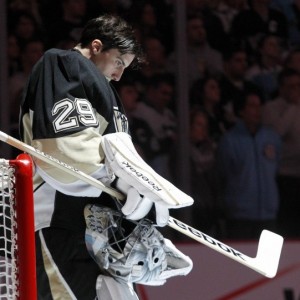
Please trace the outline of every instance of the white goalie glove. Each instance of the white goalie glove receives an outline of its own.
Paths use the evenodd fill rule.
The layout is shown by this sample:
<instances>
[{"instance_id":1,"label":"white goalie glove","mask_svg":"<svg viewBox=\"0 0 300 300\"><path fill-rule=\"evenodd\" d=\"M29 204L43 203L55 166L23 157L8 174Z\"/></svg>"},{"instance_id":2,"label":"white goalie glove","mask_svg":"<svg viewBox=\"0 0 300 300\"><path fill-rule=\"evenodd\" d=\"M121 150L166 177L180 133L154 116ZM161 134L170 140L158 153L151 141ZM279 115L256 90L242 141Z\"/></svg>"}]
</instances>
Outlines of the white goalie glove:
<instances>
[{"instance_id":1,"label":"white goalie glove","mask_svg":"<svg viewBox=\"0 0 300 300\"><path fill-rule=\"evenodd\" d=\"M169 209L185 207L193 204L193 199L158 174L140 157L131 141L131 137L127 133L119 132L116 133L104 135L101 141L101 145L106 157L105 164L109 171L114 173L118 178L116 183L116 187L127 196L122 211L127 218L133 220L137 220L141 219L147 215L154 203L156 212L156 223L160 226L165 226L169 218Z\"/></svg>"}]
</instances>

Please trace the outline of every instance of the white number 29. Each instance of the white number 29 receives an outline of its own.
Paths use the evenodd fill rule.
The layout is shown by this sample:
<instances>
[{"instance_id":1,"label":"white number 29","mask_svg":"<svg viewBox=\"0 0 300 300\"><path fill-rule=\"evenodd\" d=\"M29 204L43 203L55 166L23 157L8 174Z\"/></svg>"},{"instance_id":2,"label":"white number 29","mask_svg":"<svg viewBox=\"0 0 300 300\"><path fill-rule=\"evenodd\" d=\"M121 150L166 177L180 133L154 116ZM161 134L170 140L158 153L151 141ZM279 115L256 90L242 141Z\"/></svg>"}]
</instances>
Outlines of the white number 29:
<instances>
[{"instance_id":1,"label":"white number 29","mask_svg":"<svg viewBox=\"0 0 300 300\"><path fill-rule=\"evenodd\" d=\"M69 129L79 127L79 122L85 126L95 126L99 124L95 116L95 114L90 102L86 99L75 98L75 101L65 98L56 103L55 104L52 110L52 116L57 116L53 122L53 125L55 132L58 132ZM70 117L70 115L75 109L78 115Z\"/></svg>"}]
</instances>

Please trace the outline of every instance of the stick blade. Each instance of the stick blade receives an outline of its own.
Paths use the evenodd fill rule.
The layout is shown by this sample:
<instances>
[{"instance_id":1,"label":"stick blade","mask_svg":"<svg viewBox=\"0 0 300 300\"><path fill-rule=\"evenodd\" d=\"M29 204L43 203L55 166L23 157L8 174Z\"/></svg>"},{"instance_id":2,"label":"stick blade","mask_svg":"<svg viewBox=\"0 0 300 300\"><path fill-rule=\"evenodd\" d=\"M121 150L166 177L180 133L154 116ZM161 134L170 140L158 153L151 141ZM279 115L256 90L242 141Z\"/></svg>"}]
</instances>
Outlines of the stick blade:
<instances>
[{"instance_id":1,"label":"stick blade","mask_svg":"<svg viewBox=\"0 0 300 300\"><path fill-rule=\"evenodd\" d=\"M276 275L278 268L281 252L283 244L283 237L275 233L268 230L263 230L260 237L257 254L255 260L257 263L257 268L260 269L261 273L267 277L272 278Z\"/></svg>"}]
</instances>

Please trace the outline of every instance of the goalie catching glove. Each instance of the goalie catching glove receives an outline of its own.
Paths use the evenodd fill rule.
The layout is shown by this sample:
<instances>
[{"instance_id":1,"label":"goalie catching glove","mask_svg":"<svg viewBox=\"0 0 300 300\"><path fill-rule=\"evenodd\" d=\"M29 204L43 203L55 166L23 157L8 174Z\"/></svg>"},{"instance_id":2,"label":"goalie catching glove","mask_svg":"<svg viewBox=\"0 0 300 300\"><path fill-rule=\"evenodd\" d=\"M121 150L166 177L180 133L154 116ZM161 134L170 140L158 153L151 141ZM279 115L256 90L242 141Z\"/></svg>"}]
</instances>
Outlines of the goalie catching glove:
<instances>
[{"instance_id":1,"label":"goalie catching glove","mask_svg":"<svg viewBox=\"0 0 300 300\"><path fill-rule=\"evenodd\" d=\"M137 222L126 220L121 212L112 210L110 208L87 204L84 210L84 214L86 223L86 229L85 238L88 251L97 263L101 270L108 274L121 283L136 283L148 285L161 285L165 283L168 278L180 275L186 275L191 271L193 264L190 258L182 253L174 246L170 240L165 239L162 235L152 224L149 220L145 219ZM125 228L132 227L129 232L125 232Z\"/></svg>"},{"instance_id":2,"label":"goalie catching glove","mask_svg":"<svg viewBox=\"0 0 300 300\"><path fill-rule=\"evenodd\" d=\"M165 226L169 218L169 209L185 207L193 204L193 199L155 172L140 156L132 143L131 138L127 133L117 132L118 133L109 134L102 136L101 145L106 156L105 163L109 173L113 172L117 176L116 187L127 196L122 211L127 218L133 220L141 219L147 215L154 203L156 212L156 223L160 226Z\"/></svg>"}]
</instances>

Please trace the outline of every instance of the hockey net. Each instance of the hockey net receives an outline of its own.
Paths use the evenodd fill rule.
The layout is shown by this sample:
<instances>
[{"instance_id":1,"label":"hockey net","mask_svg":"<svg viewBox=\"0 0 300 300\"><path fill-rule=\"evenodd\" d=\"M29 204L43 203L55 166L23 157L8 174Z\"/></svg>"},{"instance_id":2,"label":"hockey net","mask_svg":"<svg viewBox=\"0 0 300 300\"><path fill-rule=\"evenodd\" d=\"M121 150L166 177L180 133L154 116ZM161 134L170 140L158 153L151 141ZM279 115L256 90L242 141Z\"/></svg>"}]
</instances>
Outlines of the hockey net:
<instances>
[{"instance_id":1,"label":"hockey net","mask_svg":"<svg viewBox=\"0 0 300 300\"><path fill-rule=\"evenodd\" d=\"M36 283L35 260L35 250L34 227L33 204L32 169L32 163L30 157L26 154L21 154L14 160L10 160L0 159L0 300L20 299L23 300L36 300Z\"/></svg>"}]
</instances>

